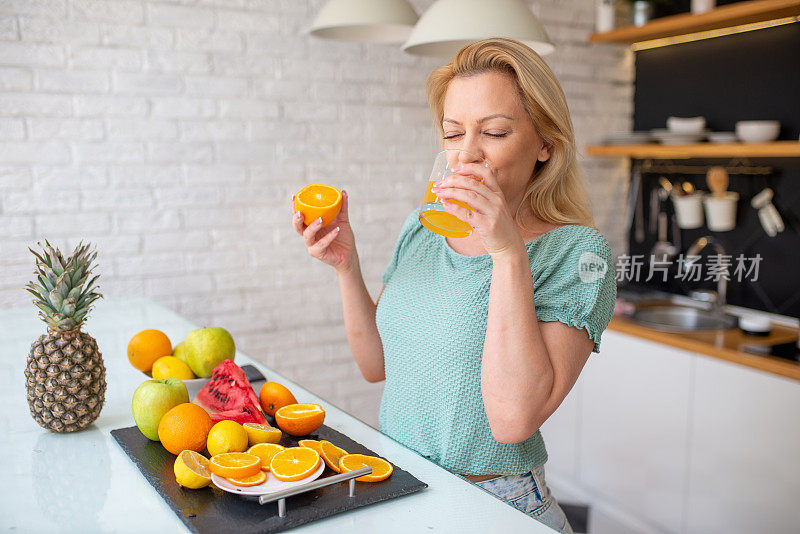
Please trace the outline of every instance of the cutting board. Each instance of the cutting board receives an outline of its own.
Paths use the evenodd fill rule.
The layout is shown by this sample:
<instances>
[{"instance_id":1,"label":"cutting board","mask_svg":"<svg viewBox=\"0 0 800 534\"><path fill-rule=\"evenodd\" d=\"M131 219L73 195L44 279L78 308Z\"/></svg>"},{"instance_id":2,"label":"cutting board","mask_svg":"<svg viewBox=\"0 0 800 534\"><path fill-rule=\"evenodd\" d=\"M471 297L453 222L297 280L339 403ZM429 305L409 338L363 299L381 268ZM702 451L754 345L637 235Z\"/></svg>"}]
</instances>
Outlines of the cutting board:
<instances>
[{"instance_id":1,"label":"cutting board","mask_svg":"<svg viewBox=\"0 0 800 534\"><path fill-rule=\"evenodd\" d=\"M428 486L392 462L394 472L388 479L376 483L356 482L355 497L348 497L348 482L327 486L286 499L286 516L279 518L276 502L263 505L223 491L213 486L197 490L182 488L176 483L173 468L175 457L158 442L150 441L135 426L113 430L111 433L121 448L191 532L273 533L278 532L320 519L368 505L395 498L424 489ZM286 447L297 446L299 439L327 440L349 452L377 456L374 452L337 431L324 425L313 433L298 439L284 434L281 444ZM320 479L337 474L327 466Z\"/></svg>"}]
</instances>

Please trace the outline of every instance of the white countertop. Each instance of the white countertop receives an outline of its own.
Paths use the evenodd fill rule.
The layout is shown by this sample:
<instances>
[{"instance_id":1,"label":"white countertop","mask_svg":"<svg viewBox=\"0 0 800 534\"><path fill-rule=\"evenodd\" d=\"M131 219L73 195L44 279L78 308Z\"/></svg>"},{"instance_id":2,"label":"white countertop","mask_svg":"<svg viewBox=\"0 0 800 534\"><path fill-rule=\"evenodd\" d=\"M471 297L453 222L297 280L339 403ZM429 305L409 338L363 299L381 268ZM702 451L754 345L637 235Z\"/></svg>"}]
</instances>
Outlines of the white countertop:
<instances>
[{"instance_id":1,"label":"white countertop","mask_svg":"<svg viewBox=\"0 0 800 534\"><path fill-rule=\"evenodd\" d=\"M144 298L99 301L83 329L97 339L107 371L106 403L98 419L85 430L70 434L54 434L43 429L31 418L26 400L24 368L31 343L46 330L34 306L0 311L0 400L5 408L0 415L0 454L5 492L0 503L0 529L21 532L145 532L182 532L188 530L111 437L110 430L133 425L130 404L133 391L146 378L127 362L126 345L134 334L146 328L162 329L173 341L182 339L196 326L171 311ZM440 467L242 353L236 353L237 364L254 363L269 379L286 384L303 402L318 402L326 408L326 424L392 461L430 486L413 494L349 511L290 530L297 533L344 532L384 533L449 532L459 533L554 532L551 528L530 517L491 494Z\"/></svg>"}]
</instances>

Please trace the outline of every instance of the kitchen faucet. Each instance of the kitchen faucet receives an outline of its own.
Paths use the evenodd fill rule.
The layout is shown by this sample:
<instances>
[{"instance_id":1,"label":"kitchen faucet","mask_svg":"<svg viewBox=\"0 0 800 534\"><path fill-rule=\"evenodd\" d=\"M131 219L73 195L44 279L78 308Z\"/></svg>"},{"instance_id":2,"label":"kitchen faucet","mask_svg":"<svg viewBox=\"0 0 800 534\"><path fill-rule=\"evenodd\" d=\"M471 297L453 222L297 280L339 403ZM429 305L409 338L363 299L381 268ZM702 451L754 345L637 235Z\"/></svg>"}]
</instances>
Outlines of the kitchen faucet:
<instances>
[{"instance_id":1,"label":"kitchen faucet","mask_svg":"<svg viewBox=\"0 0 800 534\"><path fill-rule=\"evenodd\" d=\"M727 283L727 273L723 273L718 277L716 295L713 291L705 290L694 291L690 293L690 297L700 301L711 302L713 312L719 314L723 314L726 303ZM694 264L698 258L691 258L691 256L698 256L701 251L708 246L712 246L717 253L722 256L726 255L726 252L722 245L712 236L703 236L692 243L686 252L686 258L683 263L687 268Z\"/></svg>"}]
</instances>

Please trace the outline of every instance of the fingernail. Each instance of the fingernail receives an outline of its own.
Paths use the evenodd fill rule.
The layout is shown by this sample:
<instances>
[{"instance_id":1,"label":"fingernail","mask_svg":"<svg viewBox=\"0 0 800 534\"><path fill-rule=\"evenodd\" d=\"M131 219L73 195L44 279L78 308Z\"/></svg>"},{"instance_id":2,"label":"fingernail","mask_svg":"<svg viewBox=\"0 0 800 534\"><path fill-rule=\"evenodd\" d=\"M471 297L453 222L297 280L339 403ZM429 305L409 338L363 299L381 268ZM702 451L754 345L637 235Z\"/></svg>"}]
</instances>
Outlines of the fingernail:
<instances>
[{"instance_id":1,"label":"fingernail","mask_svg":"<svg viewBox=\"0 0 800 534\"><path fill-rule=\"evenodd\" d=\"M453 171L456 172L461 171L463 167L459 165L452 168Z\"/></svg>"},{"instance_id":2,"label":"fingernail","mask_svg":"<svg viewBox=\"0 0 800 534\"><path fill-rule=\"evenodd\" d=\"M442 185L443 181L444 180L439 180L433 183L433 187L438 187Z\"/></svg>"},{"instance_id":3,"label":"fingernail","mask_svg":"<svg viewBox=\"0 0 800 534\"><path fill-rule=\"evenodd\" d=\"M322 220L320 216L315 222L316 223L317 223L321 224L322 222Z\"/></svg>"},{"instance_id":4,"label":"fingernail","mask_svg":"<svg viewBox=\"0 0 800 534\"><path fill-rule=\"evenodd\" d=\"M295 213L295 218L299 220L300 219L302 218L302 213L299 211Z\"/></svg>"},{"instance_id":5,"label":"fingernail","mask_svg":"<svg viewBox=\"0 0 800 534\"><path fill-rule=\"evenodd\" d=\"M335 229L336 232L339 232L340 228L338 225Z\"/></svg>"},{"instance_id":6,"label":"fingernail","mask_svg":"<svg viewBox=\"0 0 800 534\"><path fill-rule=\"evenodd\" d=\"M489 167L489 164L488 163L484 163L484 167L487 168Z\"/></svg>"}]
</instances>

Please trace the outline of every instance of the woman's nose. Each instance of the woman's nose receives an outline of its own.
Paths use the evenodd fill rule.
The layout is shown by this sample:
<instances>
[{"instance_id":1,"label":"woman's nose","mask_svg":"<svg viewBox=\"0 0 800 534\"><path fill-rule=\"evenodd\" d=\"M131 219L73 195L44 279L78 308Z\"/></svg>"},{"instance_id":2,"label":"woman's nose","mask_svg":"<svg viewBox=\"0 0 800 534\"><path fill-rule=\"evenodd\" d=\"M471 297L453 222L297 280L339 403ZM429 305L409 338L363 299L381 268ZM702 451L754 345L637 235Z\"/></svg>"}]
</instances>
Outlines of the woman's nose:
<instances>
[{"instance_id":1,"label":"woman's nose","mask_svg":"<svg viewBox=\"0 0 800 534\"><path fill-rule=\"evenodd\" d=\"M469 140L465 140L466 142L460 148L458 160L459 164L474 163L478 163L484 160L483 153L477 143L471 142Z\"/></svg>"}]
</instances>

